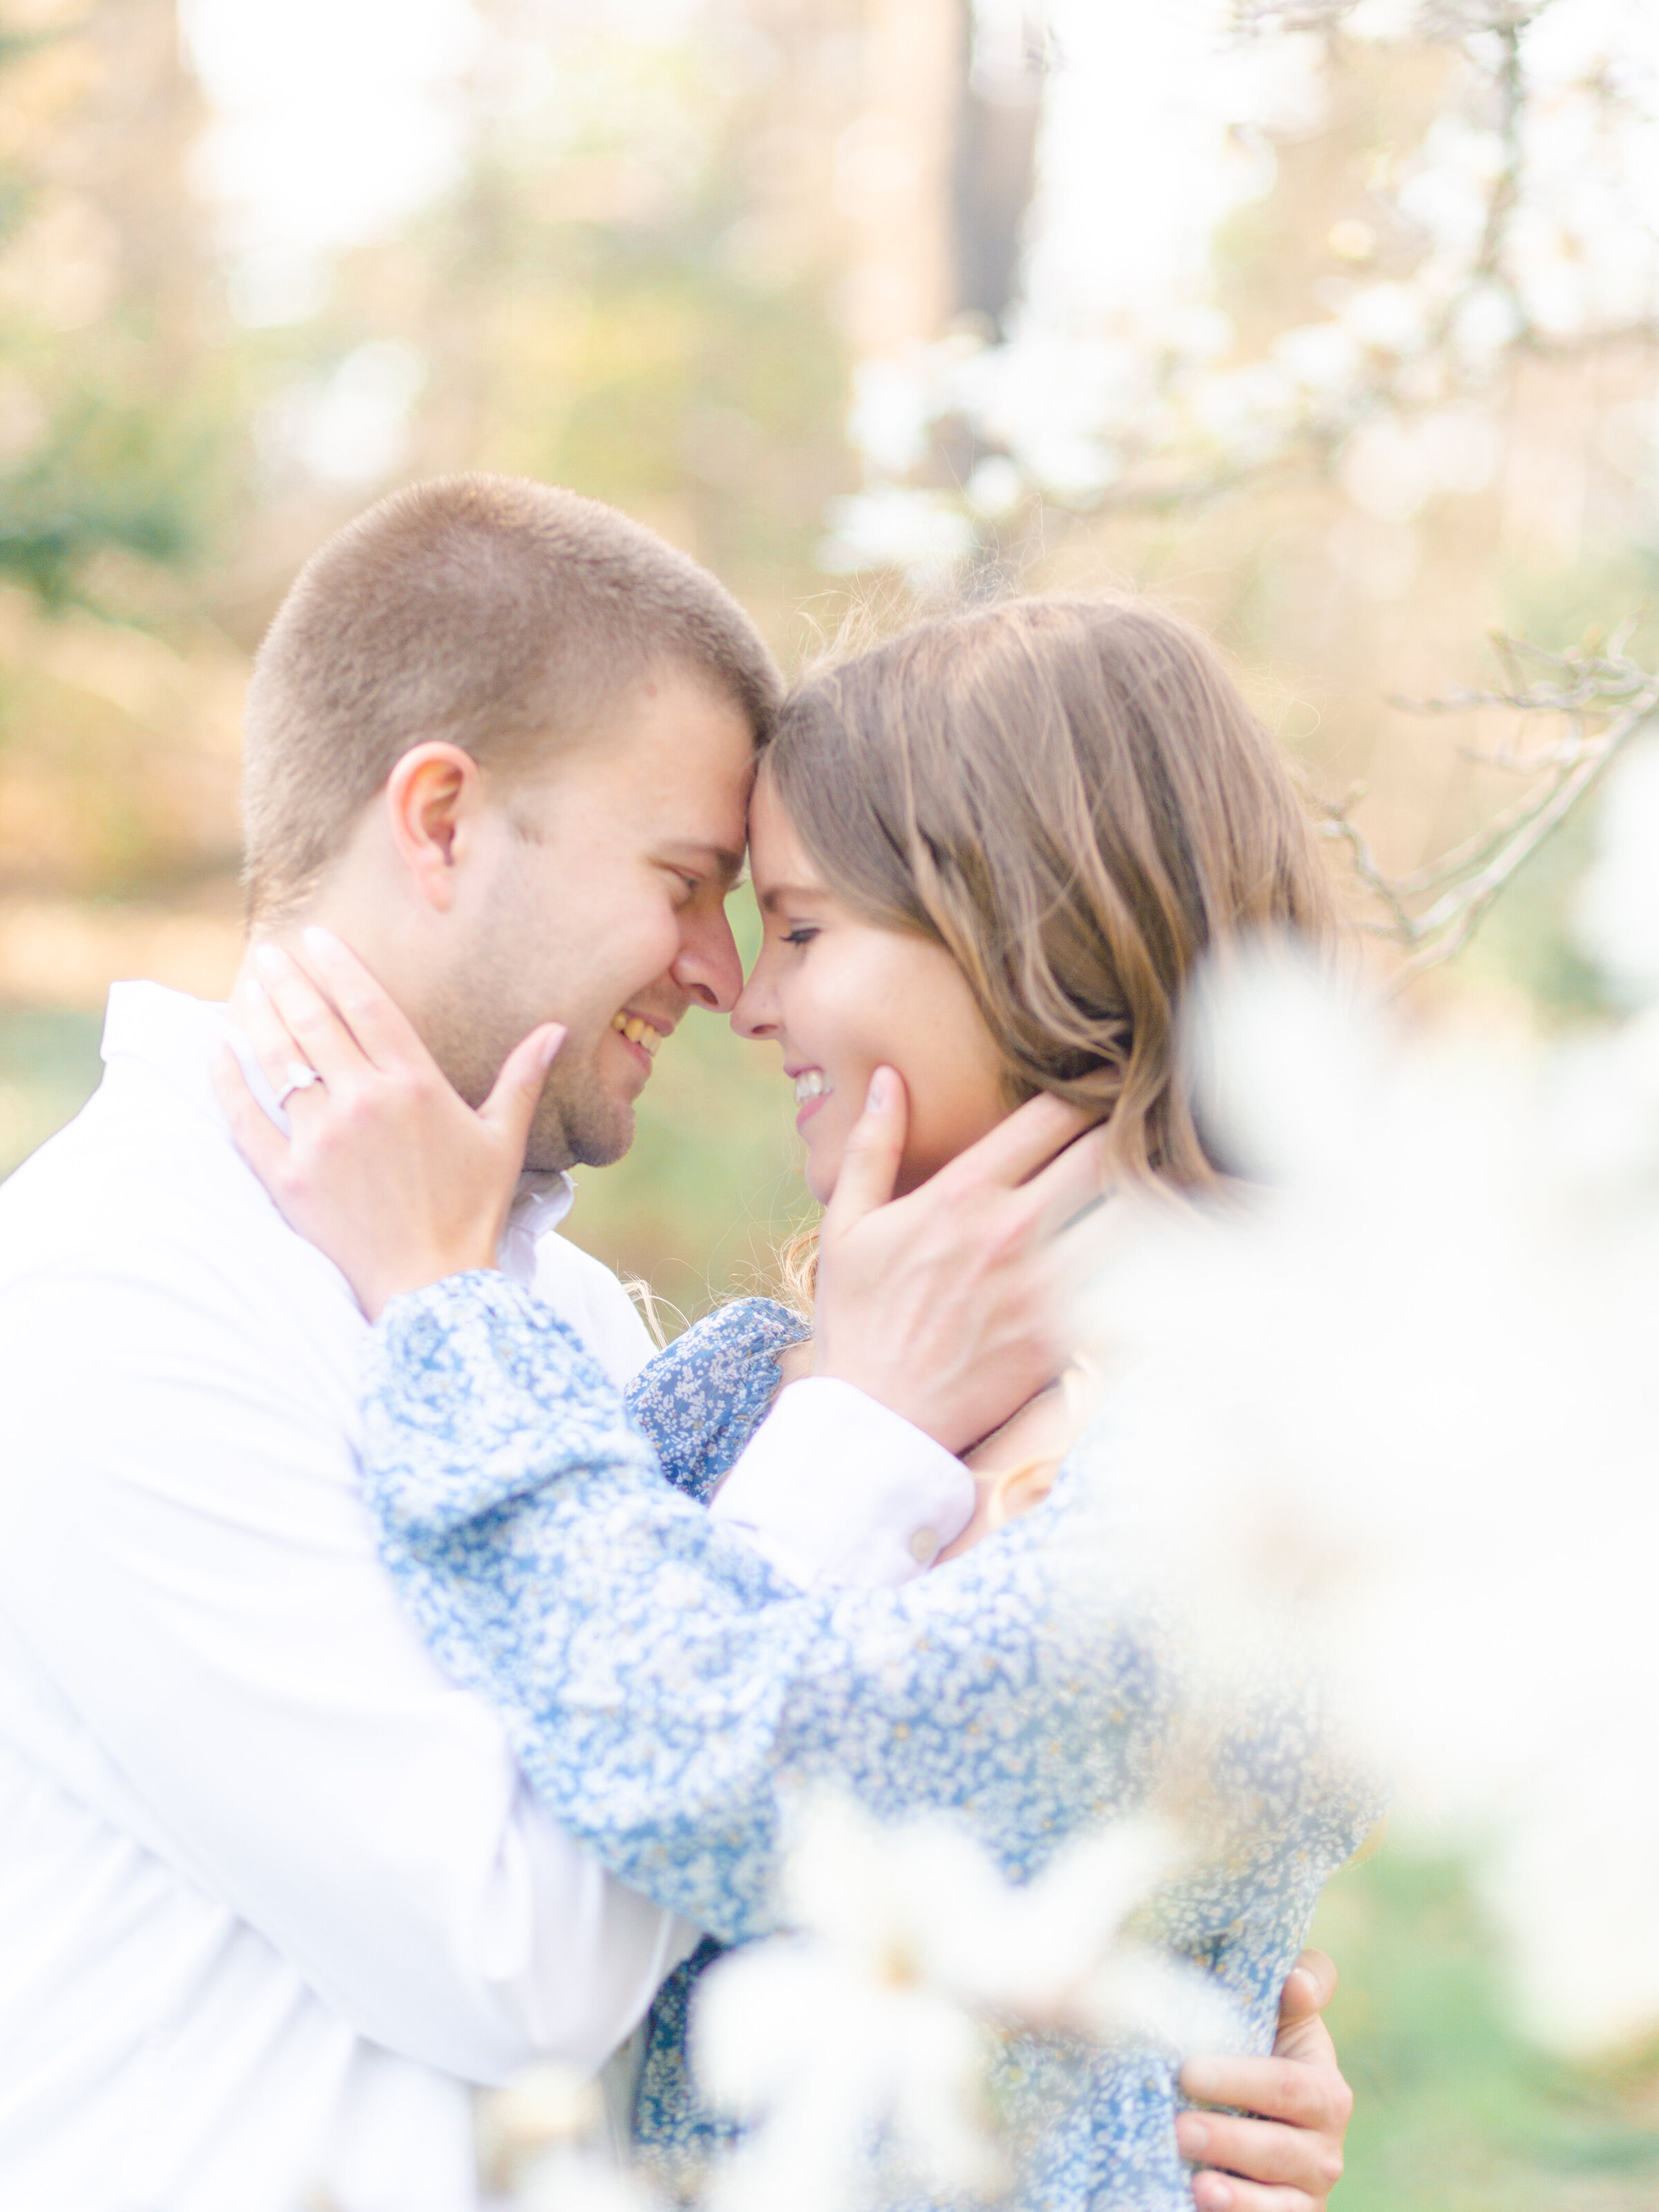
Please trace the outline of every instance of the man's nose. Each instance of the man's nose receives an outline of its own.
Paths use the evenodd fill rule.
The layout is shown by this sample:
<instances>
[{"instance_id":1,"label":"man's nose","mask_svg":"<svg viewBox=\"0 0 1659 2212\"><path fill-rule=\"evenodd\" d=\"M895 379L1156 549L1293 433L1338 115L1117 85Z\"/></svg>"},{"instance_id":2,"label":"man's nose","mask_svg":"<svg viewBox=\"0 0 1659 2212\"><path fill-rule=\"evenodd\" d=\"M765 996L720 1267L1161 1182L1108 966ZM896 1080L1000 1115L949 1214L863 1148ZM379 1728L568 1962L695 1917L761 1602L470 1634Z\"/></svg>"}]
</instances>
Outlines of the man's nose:
<instances>
[{"instance_id":1,"label":"man's nose","mask_svg":"<svg viewBox=\"0 0 1659 2212\"><path fill-rule=\"evenodd\" d=\"M684 927L679 952L670 970L674 981L690 1000L711 1011L730 1011L735 1005L743 985L741 961L729 922L723 908Z\"/></svg>"}]
</instances>

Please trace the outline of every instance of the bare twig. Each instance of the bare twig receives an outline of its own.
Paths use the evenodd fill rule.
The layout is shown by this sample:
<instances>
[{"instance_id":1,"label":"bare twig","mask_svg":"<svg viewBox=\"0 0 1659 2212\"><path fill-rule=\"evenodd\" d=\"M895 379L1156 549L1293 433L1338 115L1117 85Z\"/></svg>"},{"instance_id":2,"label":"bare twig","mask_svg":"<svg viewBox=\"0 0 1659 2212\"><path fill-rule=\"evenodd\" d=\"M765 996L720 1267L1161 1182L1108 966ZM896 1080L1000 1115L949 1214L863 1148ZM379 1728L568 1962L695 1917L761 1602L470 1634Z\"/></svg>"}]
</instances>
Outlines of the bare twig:
<instances>
[{"instance_id":1,"label":"bare twig","mask_svg":"<svg viewBox=\"0 0 1659 2212\"><path fill-rule=\"evenodd\" d=\"M1347 845L1356 875L1386 917L1362 923L1362 928L1399 943L1408 955L1395 979L1397 987L1461 951L1495 900L1528 859L1577 806L1631 738L1659 716L1659 676L1628 658L1623 650L1633 624L1621 624L1604 652L1548 653L1515 638L1493 641L1510 684L1496 690L1462 690L1434 699L1395 702L1419 713L1439 714L1500 705L1522 714L1564 719L1566 729L1551 742L1523 752L1510 747L1485 761L1537 779L1537 787L1447 854L1417 871L1391 878L1382 869L1350 812L1359 793L1325 805L1326 833ZM1551 672L1522 681L1527 663Z\"/></svg>"}]
</instances>

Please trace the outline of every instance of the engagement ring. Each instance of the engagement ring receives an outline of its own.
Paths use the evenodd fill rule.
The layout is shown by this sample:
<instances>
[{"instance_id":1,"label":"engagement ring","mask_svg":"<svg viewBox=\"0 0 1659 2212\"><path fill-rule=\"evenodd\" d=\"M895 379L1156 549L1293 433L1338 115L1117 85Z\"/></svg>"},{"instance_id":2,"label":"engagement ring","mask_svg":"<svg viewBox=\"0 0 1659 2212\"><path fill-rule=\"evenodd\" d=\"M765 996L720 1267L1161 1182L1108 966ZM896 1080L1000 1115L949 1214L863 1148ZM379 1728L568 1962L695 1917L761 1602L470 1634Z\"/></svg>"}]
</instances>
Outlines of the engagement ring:
<instances>
[{"instance_id":1,"label":"engagement ring","mask_svg":"<svg viewBox=\"0 0 1659 2212\"><path fill-rule=\"evenodd\" d=\"M287 1081L277 1094L276 1105L283 1108L293 1095L323 1081L323 1078L314 1067L295 1061L289 1064Z\"/></svg>"}]
</instances>

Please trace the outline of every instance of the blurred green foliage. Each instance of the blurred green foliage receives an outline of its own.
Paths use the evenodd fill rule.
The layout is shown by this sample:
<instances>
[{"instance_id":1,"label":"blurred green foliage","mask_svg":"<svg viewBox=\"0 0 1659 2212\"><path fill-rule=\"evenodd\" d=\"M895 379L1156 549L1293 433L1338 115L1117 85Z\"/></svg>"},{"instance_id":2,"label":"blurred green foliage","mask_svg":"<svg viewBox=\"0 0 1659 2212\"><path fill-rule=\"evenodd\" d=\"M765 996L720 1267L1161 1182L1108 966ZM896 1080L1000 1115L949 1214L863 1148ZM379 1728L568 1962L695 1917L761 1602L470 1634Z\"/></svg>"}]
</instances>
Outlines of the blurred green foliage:
<instances>
[{"instance_id":1,"label":"blurred green foliage","mask_svg":"<svg viewBox=\"0 0 1659 2212\"><path fill-rule=\"evenodd\" d=\"M114 550L164 568L191 565L207 550L222 515L227 443L224 427L191 404L160 404L147 394L77 377L58 403L42 440L21 465L0 477L0 574L24 585L48 608L100 602L88 580L100 556Z\"/></svg>"},{"instance_id":2,"label":"blurred green foliage","mask_svg":"<svg viewBox=\"0 0 1659 2212\"><path fill-rule=\"evenodd\" d=\"M101 1073L98 1048L102 1017L70 1009L0 1007L0 1176L6 1173L76 1112L94 1087Z\"/></svg>"},{"instance_id":3,"label":"blurred green foliage","mask_svg":"<svg viewBox=\"0 0 1659 2212\"><path fill-rule=\"evenodd\" d=\"M1325 1892L1311 1939L1338 1960L1342 1980L1328 2018L1357 2101L1347 2145L1347 2173L1333 2202L1337 2212L1647 2212L1659 2199L1659 2112L1655 2098L1656 2051L1638 2051L1604 2063L1576 2065L1543 2055L1518 2031L1497 1936L1484 1916L1465 1869L1454 1860L1419 1856L1387 1842L1372 1856L1340 1874Z\"/></svg>"},{"instance_id":4,"label":"blurred green foliage","mask_svg":"<svg viewBox=\"0 0 1659 2212\"><path fill-rule=\"evenodd\" d=\"M246 406L231 354L204 342L203 312L214 272L185 172L200 96L178 60L171 0L129 0L118 43L100 42L96 25L78 15L46 28L0 33L0 95L8 107L7 155L0 161L0 249L13 260L0 318L0 580L20 583L47 607L106 602L95 574L103 556L116 553L162 571L198 566L228 526L241 488ZM112 149L99 139L113 98L141 91L137 128L129 110ZM64 143L79 139L82 174L60 157ZM136 81L112 83L118 68ZM125 617L137 611L123 593Z\"/></svg>"}]
</instances>

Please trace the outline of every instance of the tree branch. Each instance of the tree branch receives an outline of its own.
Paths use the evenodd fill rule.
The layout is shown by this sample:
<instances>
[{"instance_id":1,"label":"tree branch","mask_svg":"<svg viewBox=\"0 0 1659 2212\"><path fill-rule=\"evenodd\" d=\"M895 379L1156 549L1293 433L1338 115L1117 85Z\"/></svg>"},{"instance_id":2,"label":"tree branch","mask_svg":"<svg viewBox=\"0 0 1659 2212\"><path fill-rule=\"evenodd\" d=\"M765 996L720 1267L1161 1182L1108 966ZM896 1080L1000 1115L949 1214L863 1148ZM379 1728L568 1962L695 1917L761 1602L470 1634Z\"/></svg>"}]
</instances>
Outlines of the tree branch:
<instances>
[{"instance_id":1,"label":"tree branch","mask_svg":"<svg viewBox=\"0 0 1659 2212\"><path fill-rule=\"evenodd\" d=\"M1462 690L1435 699L1394 702L1418 713L1440 715L1500 704L1521 714L1565 718L1565 733L1532 751L1486 757L1491 763L1536 777L1540 786L1440 858L1402 876L1390 877L1381 867L1350 811L1363 792L1325 805L1325 834L1346 843L1355 875L1387 917L1360 925L1401 945L1408 957L1395 977L1396 988L1462 950L1504 888L1587 795L1632 738L1659 715L1659 674L1644 669L1621 651L1630 625L1623 625L1608 652L1551 653L1512 637L1494 641L1510 685L1497 690ZM1528 662L1554 672L1523 684L1517 680Z\"/></svg>"}]
</instances>

